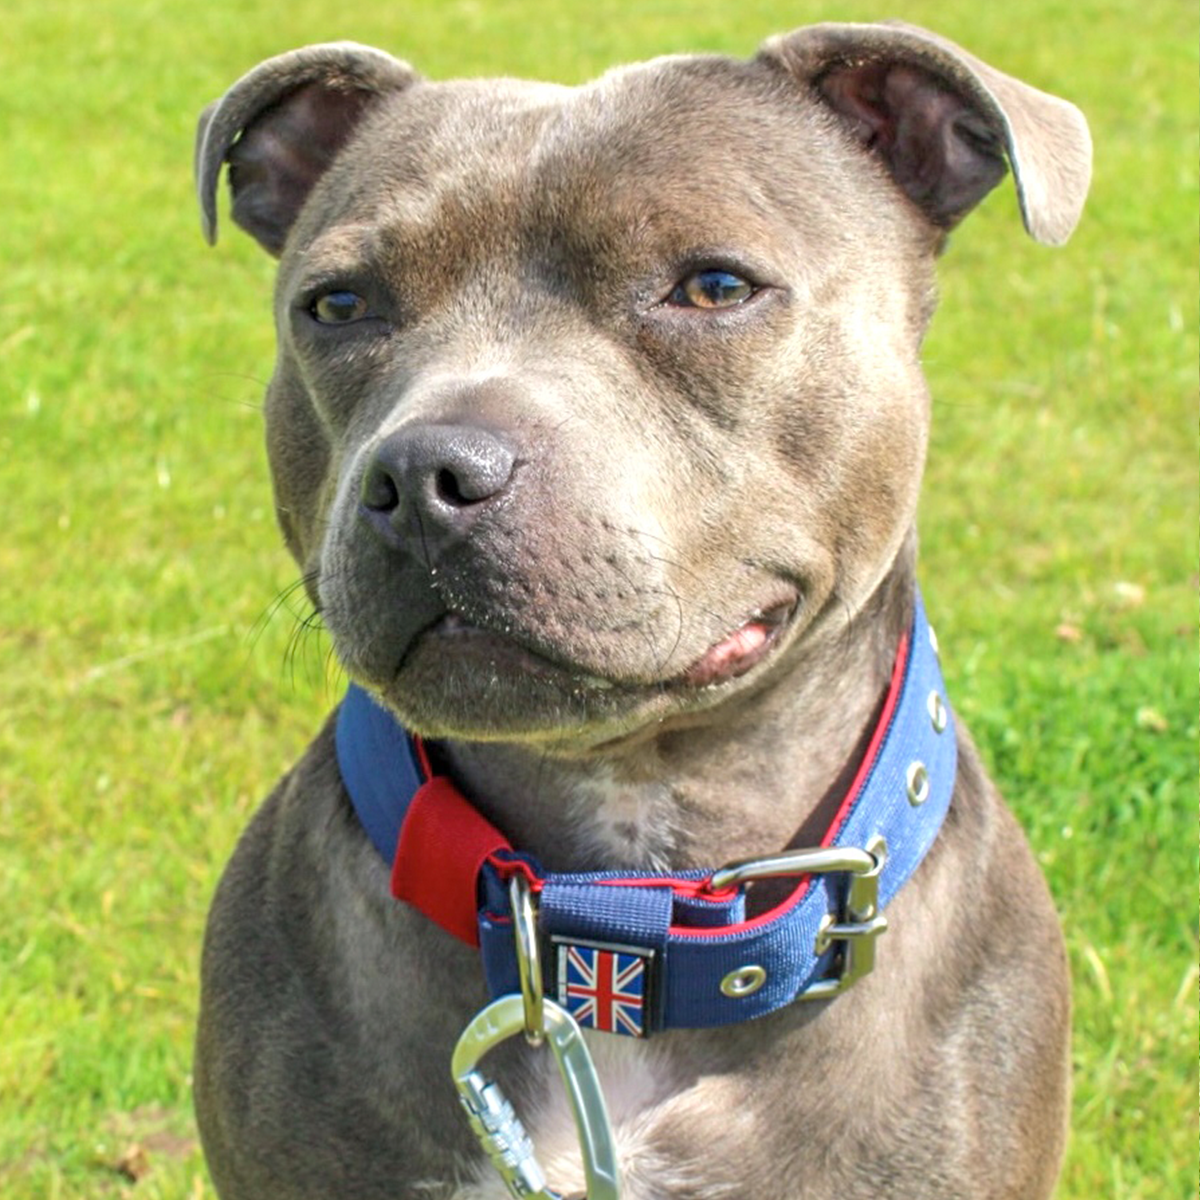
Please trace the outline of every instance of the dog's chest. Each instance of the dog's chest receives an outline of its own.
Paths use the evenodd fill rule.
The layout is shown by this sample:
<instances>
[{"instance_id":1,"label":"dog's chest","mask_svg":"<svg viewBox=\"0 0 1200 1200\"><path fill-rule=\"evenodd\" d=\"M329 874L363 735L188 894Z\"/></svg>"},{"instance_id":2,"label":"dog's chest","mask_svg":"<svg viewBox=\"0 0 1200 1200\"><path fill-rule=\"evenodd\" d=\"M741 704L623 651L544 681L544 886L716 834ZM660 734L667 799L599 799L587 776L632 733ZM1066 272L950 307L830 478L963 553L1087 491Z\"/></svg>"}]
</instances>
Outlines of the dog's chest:
<instances>
[{"instance_id":1,"label":"dog's chest","mask_svg":"<svg viewBox=\"0 0 1200 1200\"><path fill-rule=\"evenodd\" d=\"M677 1195L706 1200L731 1195L711 1157L727 1139L730 1126L742 1126L739 1137L749 1137L751 1116L730 1119L730 1113L742 1111L730 1080L711 1075L685 1079L671 1055L649 1043L602 1035L589 1036L589 1044L602 1085L622 1174L622 1200L658 1200ZM554 1067L548 1064L540 1073L540 1100L521 1115L551 1189L567 1197L586 1195L578 1135L564 1091ZM452 1193L452 1200L507 1200L509 1193L492 1166L481 1160L471 1165L468 1181Z\"/></svg>"},{"instance_id":2,"label":"dog's chest","mask_svg":"<svg viewBox=\"0 0 1200 1200\"><path fill-rule=\"evenodd\" d=\"M576 849L592 861L607 863L617 866L635 863L652 870L666 870L678 833L678 815L671 789L663 783L625 783L606 767L598 767L591 775L574 781L569 790L569 816Z\"/></svg>"}]
</instances>

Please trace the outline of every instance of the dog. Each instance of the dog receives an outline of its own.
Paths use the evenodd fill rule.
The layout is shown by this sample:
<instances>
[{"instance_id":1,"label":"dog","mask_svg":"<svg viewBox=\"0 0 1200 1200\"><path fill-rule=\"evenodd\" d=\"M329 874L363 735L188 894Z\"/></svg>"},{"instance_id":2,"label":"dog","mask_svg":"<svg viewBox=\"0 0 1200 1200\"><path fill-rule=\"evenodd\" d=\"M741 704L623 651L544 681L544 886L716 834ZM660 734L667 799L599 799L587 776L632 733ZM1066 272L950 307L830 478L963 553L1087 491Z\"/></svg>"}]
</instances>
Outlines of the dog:
<instances>
[{"instance_id":1,"label":"dog","mask_svg":"<svg viewBox=\"0 0 1200 1200\"><path fill-rule=\"evenodd\" d=\"M916 584L915 512L931 414L919 351L934 305L934 265L950 231L1011 169L1029 235L1059 245L1076 226L1090 179L1091 142L1081 113L915 26L889 24L820 24L768 39L752 60L680 55L620 68L581 88L499 79L428 83L403 61L351 42L311 46L262 62L201 115L195 161L205 234L216 241L218 179L227 164L233 220L279 260L275 308L279 350L264 412L278 523L351 685L346 700L253 818L218 886L206 931L194 1079L198 1125L222 1200L484 1200L511 1194L666 1200L762 1197L1027 1199L1050 1196L1063 1150L1068 1102L1069 985L1061 934L1041 873L946 697Z\"/></svg>"}]
</instances>

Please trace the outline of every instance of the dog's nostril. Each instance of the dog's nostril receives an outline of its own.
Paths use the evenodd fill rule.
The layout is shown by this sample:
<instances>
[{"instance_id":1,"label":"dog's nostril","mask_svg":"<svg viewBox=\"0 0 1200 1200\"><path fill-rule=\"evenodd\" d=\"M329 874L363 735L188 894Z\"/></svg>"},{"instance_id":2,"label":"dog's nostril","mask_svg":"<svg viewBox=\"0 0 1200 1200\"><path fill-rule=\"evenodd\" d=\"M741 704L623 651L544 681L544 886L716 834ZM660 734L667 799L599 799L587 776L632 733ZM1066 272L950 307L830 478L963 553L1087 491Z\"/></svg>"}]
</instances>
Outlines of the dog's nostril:
<instances>
[{"instance_id":1,"label":"dog's nostril","mask_svg":"<svg viewBox=\"0 0 1200 1200\"><path fill-rule=\"evenodd\" d=\"M400 497L398 487L392 475L377 463L364 476L361 492L361 501L366 508L381 512L390 512L398 508Z\"/></svg>"},{"instance_id":2,"label":"dog's nostril","mask_svg":"<svg viewBox=\"0 0 1200 1200\"><path fill-rule=\"evenodd\" d=\"M443 468L436 473L435 485L438 498L444 503L454 506L465 506L474 502L473 498L464 493L459 479L453 471L447 468Z\"/></svg>"}]
</instances>

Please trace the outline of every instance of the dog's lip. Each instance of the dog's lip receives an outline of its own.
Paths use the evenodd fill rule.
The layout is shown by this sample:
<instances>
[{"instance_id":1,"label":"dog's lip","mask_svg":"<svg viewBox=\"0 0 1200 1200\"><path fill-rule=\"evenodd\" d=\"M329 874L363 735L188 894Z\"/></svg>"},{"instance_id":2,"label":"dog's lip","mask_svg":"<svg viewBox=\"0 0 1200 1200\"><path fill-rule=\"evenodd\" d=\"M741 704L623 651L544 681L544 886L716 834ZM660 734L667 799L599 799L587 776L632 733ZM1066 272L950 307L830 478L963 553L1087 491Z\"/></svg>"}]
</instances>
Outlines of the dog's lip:
<instances>
[{"instance_id":1,"label":"dog's lip","mask_svg":"<svg viewBox=\"0 0 1200 1200\"><path fill-rule=\"evenodd\" d=\"M768 656L796 612L798 602L794 596L786 600L758 609L737 628L713 644L682 673L664 682L688 689L712 688L746 674ZM482 639L492 644L493 649L505 645L509 654L518 657L523 668L555 672L568 670L577 684L605 691L621 685L612 680L577 670L549 658L513 638L474 623L461 613L449 609L429 627L426 632L436 637Z\"/></svg>"},{"instance_id":2,"label":"dog's lip","mask_svg":"<svg viewBox=\"0 0 1200 1200\"><path fill-rule=\"evenodd\" d=\"M499 653L522 669L554 674L567 673L576 684L606 690L615 686L612 681L573 669L569 665L550 658L510 635L476 624L460 612L449 610L427 628L426 633L435 637L458 640L463 639L485 643L490 654Z\"/></svg>"},{"instance_id":3,"label":"dog's lip","mask_svg":"<svg viewBox=\"0 0 1200 1200\"><path fill-rule=\"evenodd\" d=\"M695 688L711 687L746 674L769 654L796 610L796 600L789 600L758 611L729 634L711 646L681 675L680 680L685 686Z\"/></svg>"}]
</instances>

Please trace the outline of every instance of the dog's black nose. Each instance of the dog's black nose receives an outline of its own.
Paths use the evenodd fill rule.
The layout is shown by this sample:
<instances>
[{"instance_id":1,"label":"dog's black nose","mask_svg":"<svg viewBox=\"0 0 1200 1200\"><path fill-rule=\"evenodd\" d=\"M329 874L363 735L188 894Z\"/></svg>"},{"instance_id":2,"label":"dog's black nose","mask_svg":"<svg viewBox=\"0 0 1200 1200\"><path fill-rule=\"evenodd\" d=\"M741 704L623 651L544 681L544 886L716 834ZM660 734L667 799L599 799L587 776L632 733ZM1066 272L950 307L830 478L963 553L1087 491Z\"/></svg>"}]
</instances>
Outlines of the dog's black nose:
<instances>
[{"instance_id":1,"label":"dog's black nose","mask_svg":"<svg viewBox=\"0 0 1200 1200\"><path fill-rule=\"evenodd\" d=\"M365 473L360 494L362 509L370 521L390 541L413 542L425 555L435 557L442 541L464 534L486 508L506 491L513 477L517 459L514 450L496 434L476 426L416 424L396 431L382 441Z\"/></svg>"}]
</instances>

